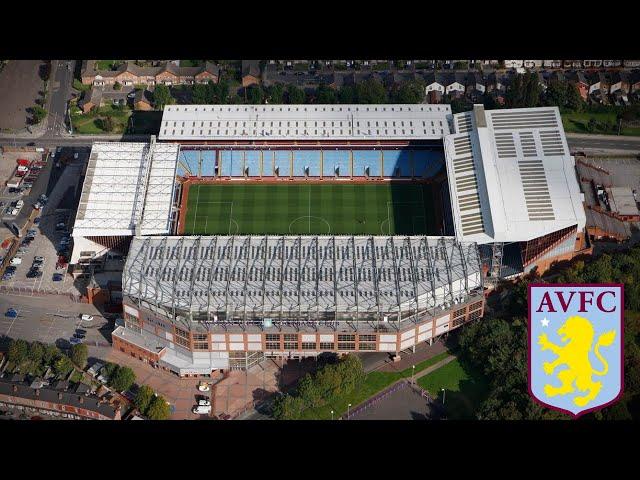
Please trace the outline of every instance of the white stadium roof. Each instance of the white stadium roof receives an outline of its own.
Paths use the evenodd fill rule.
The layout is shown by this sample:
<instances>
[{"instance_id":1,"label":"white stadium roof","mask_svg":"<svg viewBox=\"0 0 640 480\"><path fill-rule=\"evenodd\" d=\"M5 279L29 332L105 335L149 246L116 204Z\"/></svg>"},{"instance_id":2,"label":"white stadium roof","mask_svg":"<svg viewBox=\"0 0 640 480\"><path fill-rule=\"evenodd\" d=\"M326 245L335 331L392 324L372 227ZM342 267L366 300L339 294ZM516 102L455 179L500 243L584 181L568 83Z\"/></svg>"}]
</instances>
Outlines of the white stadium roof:
<instances>
[{"instance_id":1,"label":"white stadium roof","mask_svg":"<svg viewBox=\"0 0 640 480\"><path fill-rule=\"evenodd\" d=\"M407 104L351 105L177 105L165 106L158 140L173 141L210 140L294 140L305 139L314 140L419 139L440 139L451 132L448 121L451 111L450 105Z\"/></svg>"},{"instance_id":2,"label":"white stadium roof","mask_svg":"<svg viewBox=\"0 0 640 480\"><path fill-rule=\"evenodd\" d=\"M169 233L172 201L179 146L174 144L112 142L93 144L86 173L73 231L74 237L134 235L137 226L141 235L164 234Z\"/></svg>"},{"instance_id":3,"label":"white stadium roof","mask_svg":"<svg viewBox=\"0 0 640 480\"><path fill-rule=\"evenodd\" d=\"M554 107L484 111L483 105L475 105L473 111L454 115L454 133L445 137L445 151L456 234L458 238L481 243L527 241L573 225L584 228L585 214L574 166L574 159L570 155L558 109Z\"/></svg>"}]
</instances>

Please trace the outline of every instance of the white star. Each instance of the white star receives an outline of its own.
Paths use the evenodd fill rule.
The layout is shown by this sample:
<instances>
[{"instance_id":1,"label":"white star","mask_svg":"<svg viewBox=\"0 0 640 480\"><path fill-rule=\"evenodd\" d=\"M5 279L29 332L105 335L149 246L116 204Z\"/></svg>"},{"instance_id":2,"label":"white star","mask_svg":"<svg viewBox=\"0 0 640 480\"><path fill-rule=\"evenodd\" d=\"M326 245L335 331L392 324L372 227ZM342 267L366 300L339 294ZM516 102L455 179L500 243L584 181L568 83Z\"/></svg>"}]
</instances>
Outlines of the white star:
<instances>
[{"instance_id":1,"label":"white star","mask_svg":"<svg viewBox=\"0 0 640 480\"><path fill-rule=\"evenodd\" d=\"M546 317L541 320L541 323L544 328L545 327L549 326L550 321L546 318Z\"/></svg>"}]
</instances>

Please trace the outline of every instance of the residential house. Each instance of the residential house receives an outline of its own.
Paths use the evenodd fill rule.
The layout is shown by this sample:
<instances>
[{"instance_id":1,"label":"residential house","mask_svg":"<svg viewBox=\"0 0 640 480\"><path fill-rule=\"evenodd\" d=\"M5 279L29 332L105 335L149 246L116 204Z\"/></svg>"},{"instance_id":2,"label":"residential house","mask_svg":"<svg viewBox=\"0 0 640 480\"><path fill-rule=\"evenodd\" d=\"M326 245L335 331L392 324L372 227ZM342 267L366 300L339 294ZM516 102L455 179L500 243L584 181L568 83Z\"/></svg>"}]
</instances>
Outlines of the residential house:
<instances>
[{"instance_id":1,"label":"residential house","mask_svg":"<svg viewBox=\"0 0 640 480\"><path fill-rule=\"evenodd\" d=\"M635 71L631 72L630 79L630 89L631 93L640 93L640 70L633 70Z\"/></svg>"},{"instance_id":2,"label":"residential house","mask_svg":"<svg viewBox=\"0 0 640 480\"><path fill-rule=\"evenodd\" d=\"M484 94L486 89L485 82L483 75L479 72L469 72L466 79L466 94L474 103L478 101L483 94Z\"/></svg>"},{"instance_id":3,"label":"residential house","mask_svg":"<svg viewBox=\"0 0 640 480\"><path fill-rule=\"evenodd\" d=\"M510 81L510 76L507 74L502 74L493 72L487 77L486 88L486 93L494 98L499 105L504 105L505 101L505 96L507 87Z\"/></svg>"},{"instance_id":4,"label":"residential house","mask_svg":"<svg viewBox=\"0 0 640 480\"><path fill-rule=\"evenodd\" d=\"M622 60L603 60L603 64L605 68L614 68L622 66Z\"/></svg>"},{"instance_id":5,"label":"residential house","mask_svg":"<svg viewBox=\"0 0 640 480\"><path fill-rule=\"evenodd\" d=\"M640 60L623 60L623 64L625 68L636 68L640 67Z\"/></svg>"},{"instance_id":6,"label":"residential house","mask_svg":"<svg viewBox=\"0 0 640 480\"><path fill-rule=\"evenodd\" d=\"M88 113L94 108L99 108L102 102L102 98L103 88L95 85L92 89L84 91L82 98L78 102L78 106L84 113Z\"/></svg>"},{"instance_id":7,"label":"residential house","mask_svg":"<svg viewBox=\"0 0 640 480\"><path fill-rule=\"evenodd\" d=\"M591 84L589 80L583 71L578 70L576 71L571 71L566 74L567 78L571 83L575 84L583 100L587 102L589 95L589 91Z\"/></svg>"},{"instance_id":8,"label":"residential house","mask_svg":"<svg viewBox=\"0 0 640 480\"><path fill-rule=\"evenodd\" d=\"M83 61L81 73L82 83L103 86L113 85L117 82L125 86L132 86L137 84L151 86L158 84L172 85L178 84L208 83L209 81L218 82L220 70L218 66L210 62L197 67L179 67L173 62L161 62L159 66L151 66L141 67L130 61L124 62L115 70L96 70L96 62L92 60Z\"/></svg>"},{"instance_id":9,"label":"residential house","mask_svg":"<svg viewBox=\"0 0 640 480\"><path fill-rule=\"evenodd\" d=\"M466 88L466 81L464 72L457 72L454 74L444 75L445 81L445 93L453 98L457 98L465 94Z\"/></svg>"},{"instance_id":10,"label":"residential house","mask_svg":"<svg viewBox=\"0 0 640 480\"><path fill-rule=\"evenodd\" d=\"M616 92L620 91L624 94L629 94L630 90L629 76L627 72L620 71L618 72L613 72L611 75L610 89L608 93L613 94Z\"/></svg>"},{"instance_id":11,"label":"residential house","mask_svg":"<svg viewBox=\"0 0 640 480\"><path fill-rule=\"evenodd\" d=\"M561 68L562 66L562 60L543 60L543 66L546 68Z\"/></svg>"},{"instance_id":12,"label":"residential house","mask_svg":"<svg viewBox=\"0 0 640 480\"><path fill-rule=\"evenodd\" d=\"M516 69L518 68L522 68L524 64L524 60L504 60L505 68L509 69L510 68Z\"/></svg>"},{"instance_id":13,"label":"residential house","mask_svg":"<svg viewBox=\"0 0 640 480\"><path fill-rule=\"evenodd\" d=\"M577 69L582 68L582 60L563 60L563 65L565 69L569 69L573 68Z\"/></svg>"},{"instance_id":14,"label":"residential house","mask_svg":"<svg viewBox=\"0 0 640 480\"><path fill-rule=\"evenodd\" d=\"M151 92L145 89L140 89L136 91L133 103L135 111L149 111L153 110L153 101L151 96Z\"/></svg>"},{"instance_id":15,"label":"residential house","mask_svg":"<svg viewBox=\"0 0 640 480\"><path fill-rule=\"evenodd\" d=\"M524 68L533 69L537 68L541 68L543 65L543 60L524 60L523 63Z\"/></svg>"},{"instance_id":16,"label":"residential house","mask_svg":"<svg viewBox=\"0 0 640 480\"><path fill-rule=\"evenodd\" d=\"M432 91L437 91L444 95L445 89L444 81L442 77L442 74L438 74L434 72L430 72L425 75L425 82L426 84L425 91L427 95Z\"/></svg>"},{"instance_id":17,"label":"residential house","mask_svg":"<svg viewBox=\"0 0 640 480\"><path fill-rule=\"evenodd\" d=\"M254 84L258 85L261 81L261 76L260 69L259 60L242 60L242 86L247 87Z\"/></svg>"},{"instance_id":18,"label":"residential house","mask_svg":"<svg viewBox=\"0 0 640 480\"><path fill-rule=\"evenodd\" d=\"M603 61L601 60L583 60L583 64L584 68L600 68L602 65Z\"/></svg>"},{"instance_id":19,"label":"residential house","mask_svg":"<svg viewBox=\"0 0 640 480\"><path fill-rule=\"evenodd\" d=\"M610 85L610 81L608 75L604 72L598 72L592 75L591 83L589 87L589 96L598 102L602 103L606 103L609 91Z\"/></svg>"}]
</instances>

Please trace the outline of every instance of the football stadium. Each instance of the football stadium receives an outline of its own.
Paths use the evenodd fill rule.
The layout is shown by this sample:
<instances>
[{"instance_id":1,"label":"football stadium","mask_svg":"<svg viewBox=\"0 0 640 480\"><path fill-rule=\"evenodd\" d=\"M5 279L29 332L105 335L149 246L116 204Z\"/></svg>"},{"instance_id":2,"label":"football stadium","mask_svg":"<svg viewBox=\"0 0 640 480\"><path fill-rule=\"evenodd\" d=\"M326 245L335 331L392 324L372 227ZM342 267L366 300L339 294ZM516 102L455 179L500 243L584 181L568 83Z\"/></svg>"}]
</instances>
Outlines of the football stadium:
<instances>
[{"instance_id":1,"label":"football stadium","mask_svg":"<svg viewBox=\"0 0 640 480\"><path fill-rule=\"evenodd\" d=\"M112 333L114 348L182 376L210 375L213 370L250 367L266 357L301 358L327 352L378 351L398 355L483 315L485 290L496 282L589 251L582 198L557 108L486 111L479 105L471 112L452 115L448 105L415 105L195 105L165 106L159 137L147 143L95 143L92 148L73 232L74 275L89 276L102 268L104 253L116 251L127 257L122 276L124 323Z\"/></svg>"}]
</instances>

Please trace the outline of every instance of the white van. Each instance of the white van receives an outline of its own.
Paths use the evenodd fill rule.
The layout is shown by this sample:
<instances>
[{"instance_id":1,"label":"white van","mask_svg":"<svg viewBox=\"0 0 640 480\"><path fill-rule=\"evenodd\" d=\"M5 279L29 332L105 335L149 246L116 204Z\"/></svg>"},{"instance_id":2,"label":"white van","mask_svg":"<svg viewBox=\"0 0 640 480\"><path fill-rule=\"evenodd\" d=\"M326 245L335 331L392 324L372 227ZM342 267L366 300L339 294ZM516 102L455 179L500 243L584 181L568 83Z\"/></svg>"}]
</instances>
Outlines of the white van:
<instances>
[{"instance_id":1,"label":"white van","mask_svg":"<svg viewBox=\"0 0 640 480\"><path fill-rule=\"evenodd\" d=\"M199 399L198 402L198 406L211 407L211 404L209 399Z\"/></svg>"},{"instance_id":2,"label":"white van","mask_svg":"<svg viewBox=\"0 0 640 480\"><path fill-rule=\"evenodd\" d=\"M86 321L91 321L95 318L92 315L84 314L81 315L81 320Z\"/></svg>"},{"instance_id":3,"label":"white van","mask_svg":"<svg viewBox=\"0 0 640 480\"><path fill-rule=\"evenodd\" d=\"M198 405L192 409L192 413L197 414L210 414L211 412L211 406L204 406Z\"/></svg>"},{"instance_id":4,"label":"white van","mask_svg":"<svg viewBox=\"0 0 640 480\"><path fill-rule=\"evenodd\" d=\"M22 258L18 257L13 257L10 263L10 264L15 266L16 265L20 265L22 262Z\"/></svg>"}]
</instances>

